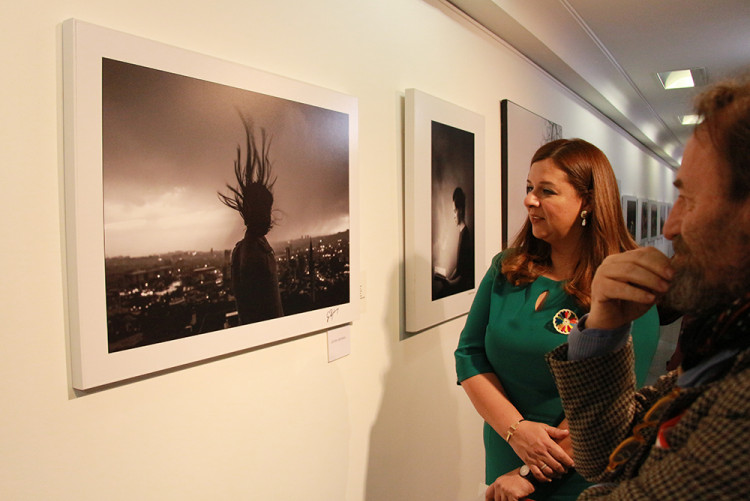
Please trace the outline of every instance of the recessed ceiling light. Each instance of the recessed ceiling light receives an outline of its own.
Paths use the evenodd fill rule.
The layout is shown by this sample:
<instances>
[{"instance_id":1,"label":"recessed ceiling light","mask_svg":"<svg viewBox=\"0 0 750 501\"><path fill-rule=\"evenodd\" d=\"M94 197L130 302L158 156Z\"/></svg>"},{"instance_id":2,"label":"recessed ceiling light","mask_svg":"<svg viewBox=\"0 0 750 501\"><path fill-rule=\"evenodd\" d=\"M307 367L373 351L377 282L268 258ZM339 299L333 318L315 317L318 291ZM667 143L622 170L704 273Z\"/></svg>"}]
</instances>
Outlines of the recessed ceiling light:
<instances>
[{"instance_id":1,"label":"recessed ceiling light","mask_svg":"<svg viewBox=\"0 0 750 501\"><path fill-rule=\"evenodd\" d=\"M701 68L691 68L693 69L676 70L656 73L660 82L665 89L669 90L673 89L688 88L704 85L706 80L705 75L705 69Z\"/></svg>"},{"instance_id":2,"label":"recessed ceiling light","mask_svg":"<svg viewBox=\"0 0 750 501\"><path fill-rule=\"evenodd\" d=\"M695 125L701 122L701 118L699 115L689 114L691 115L686 115L679 117L682 125Z\"/></svg>"}]
</instances>

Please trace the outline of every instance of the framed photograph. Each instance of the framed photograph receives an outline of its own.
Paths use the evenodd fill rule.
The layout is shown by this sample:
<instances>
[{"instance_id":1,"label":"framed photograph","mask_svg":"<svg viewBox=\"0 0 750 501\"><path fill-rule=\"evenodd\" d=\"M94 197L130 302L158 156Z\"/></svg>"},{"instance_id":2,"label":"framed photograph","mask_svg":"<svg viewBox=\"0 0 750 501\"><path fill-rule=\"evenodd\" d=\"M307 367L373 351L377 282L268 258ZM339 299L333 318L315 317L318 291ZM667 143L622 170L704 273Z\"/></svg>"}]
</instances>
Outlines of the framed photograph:
<instances>
[{"instance_id":1,"label":"framed photograph","mask_svg":"<svg viewBox=\"0 0 750 501\"><path fill-rule=\"evenodd\" d=\"M507 247L524 224L528 216L524 203L527 178L532 156L540 146L546 143L564 137L561 126L526 109L508 100L501 100L501 173L502 207L502 249Z\"/></svg>"},{"instance_id":2,"label":"framed photograph","mask_svg":"<svg viewBox=\"0 0 750 501\"><path fill-rule=\"evenodd\" d=\"M354 97L75 20L63 23L65 185L68 307L73 388L83 390L347 324L356 319L358 294L357 101Z\"/></svg>"},{"instance_id":3,"label":"framed photograph","mask_svg":"<svg viewBox=\"0 0 750 501\"><path fill-rule=\"evenodd\" d=\"M407 89L405 97L405 261L406 332L418 332L468 312L477 286L484 272L481 251L484 247L484 117L415 89Z\"/></svg>"},{"instance_id":4,"label":"framed photograph","mask_svg":"<svg viewBox=\"0 0 750 501\"><path fill-rule=\"evenodd\" d=\"M621 196L622 204L622 211L626 226L633 239L637 242L640 240L640 215L638 209L638 201L636 197L630 196Z\"/></svg>"},{"instance_id":5,"label":"framed photograph","mask_svg":"<svg viewBox=\"0 0 750 501\"><path fill-rule=\"evenodd\" d=\"M638 241L640 245L645 245L646 241L650 238L650 211L649 204L648 200L639 198L638 200L640 219L640 237Z\"/></svg>"},{"instance_id":6,"label":"framed photograph","mask_svg":"<svg viewBox=\"0 0 750 501\"><path fill-rule=\"evenodd\" d=\"M649 201L649 212L650 222L649 224L650 238L656 238L660 234L659 217L659 208L660 204L655 201Z\"/></svg>"},{"instance_id":7,"label":"framed photograph","mask_svg":"<svg viewBox=\"0 0 750 501\"><path fill-rule=\"evenodd\" d=\"M668 203L661 203L659 210L659 235L664 235L664 226L667 218L669 214L670 207Z\"/></svg>"}]
</instances>

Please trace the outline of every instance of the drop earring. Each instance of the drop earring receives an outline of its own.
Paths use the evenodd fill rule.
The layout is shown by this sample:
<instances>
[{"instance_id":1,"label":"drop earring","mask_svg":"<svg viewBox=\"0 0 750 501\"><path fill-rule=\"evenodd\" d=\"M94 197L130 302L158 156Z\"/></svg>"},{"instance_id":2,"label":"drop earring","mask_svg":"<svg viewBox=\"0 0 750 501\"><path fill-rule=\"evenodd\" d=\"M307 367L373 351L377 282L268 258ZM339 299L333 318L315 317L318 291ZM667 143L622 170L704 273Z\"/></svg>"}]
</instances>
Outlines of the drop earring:
<instances>
[{"instance_id":1,"label":"drop earring","mask_svg":"<svg viewBox=\"0 0 750 501\"><path fill-rule=\"evenodd\" d=\"M582 226L586 226L588 212L585 210L583 210L580 214L581 220L582 218L581 225Z\"/></svg>"}]
</instances>

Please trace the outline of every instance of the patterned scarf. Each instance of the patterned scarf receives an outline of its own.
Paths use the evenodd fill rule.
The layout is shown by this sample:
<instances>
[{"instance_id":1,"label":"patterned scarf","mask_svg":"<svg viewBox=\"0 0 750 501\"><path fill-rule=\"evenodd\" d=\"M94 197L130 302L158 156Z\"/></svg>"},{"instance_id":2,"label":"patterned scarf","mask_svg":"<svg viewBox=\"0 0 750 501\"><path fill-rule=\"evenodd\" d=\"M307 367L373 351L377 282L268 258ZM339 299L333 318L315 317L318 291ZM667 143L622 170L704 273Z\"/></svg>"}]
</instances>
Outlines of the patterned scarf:
<instances>
[{"instance_id":1,"label":"patterned scarf","mask_svg":"<svg viewBox=\"0 0 750 501\"><path fill-rule=\"evenodd\" d=\"M743 349L750 346L750 291L743 296L737 299L729 305L718 306L702 314L693 316L685 315L679 341L680 349L683 355L682 366L684 370L689 369L705 359L724 349Z\"/></svg>"}]
</instances>

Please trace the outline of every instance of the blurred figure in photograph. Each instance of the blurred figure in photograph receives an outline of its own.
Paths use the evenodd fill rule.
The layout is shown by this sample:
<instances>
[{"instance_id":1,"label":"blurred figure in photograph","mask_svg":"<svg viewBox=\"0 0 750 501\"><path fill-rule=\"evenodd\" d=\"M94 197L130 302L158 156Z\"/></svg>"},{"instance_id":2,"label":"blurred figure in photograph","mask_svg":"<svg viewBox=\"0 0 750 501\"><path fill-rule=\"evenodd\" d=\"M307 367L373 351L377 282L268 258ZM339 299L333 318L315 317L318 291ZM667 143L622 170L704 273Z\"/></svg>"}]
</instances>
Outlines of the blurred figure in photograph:
<instances>
[{"instance_id":1,"label":"blurred figure in photograph","mask_svg":"<svg viewBox=\"0 0 750 501\"><path fill-rule=\"evenodd\" d=\"M271 172L272 165L269 158L270 140L266 135L265 130L261 129L260 145L258 145L252 126L247 120L243 119L246 141L246 157L244 165L241 160L241 149L238 144L234 169L237 186L226 185L231 195L218 194L221 201L241 215L246 228L244 238L235 245L231 255L231 281L236 303L240 324L247 324L283 316L275 254L265 237L273 225L271 215L274 201L272 190L275 180Z\"/></svg>"},{"instance_id":2,"label":"blurred figure in photograph","mask_svg":"<svg viewBox=\"0 0 750 501\"><path fill-rule=\"evenodd\" d=\"M453 193L453 219L459 233L458 244L456 251L456 266L450 273L444 274L437 270L434 274L433 287L433 300L475 288L474 287L474 243L473 236L466 223L466 196L461 187L456 187Z\"/></svg>"}]
</instances>

